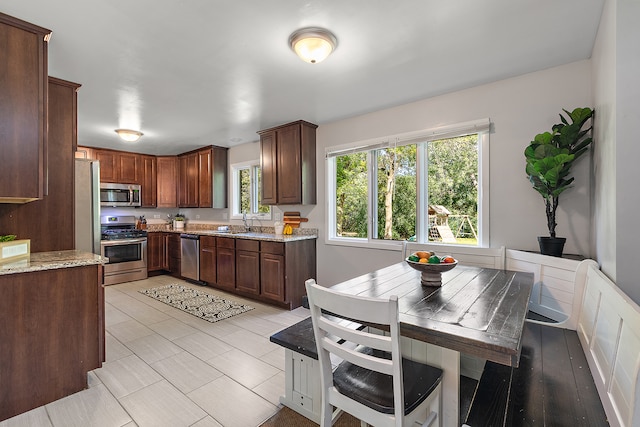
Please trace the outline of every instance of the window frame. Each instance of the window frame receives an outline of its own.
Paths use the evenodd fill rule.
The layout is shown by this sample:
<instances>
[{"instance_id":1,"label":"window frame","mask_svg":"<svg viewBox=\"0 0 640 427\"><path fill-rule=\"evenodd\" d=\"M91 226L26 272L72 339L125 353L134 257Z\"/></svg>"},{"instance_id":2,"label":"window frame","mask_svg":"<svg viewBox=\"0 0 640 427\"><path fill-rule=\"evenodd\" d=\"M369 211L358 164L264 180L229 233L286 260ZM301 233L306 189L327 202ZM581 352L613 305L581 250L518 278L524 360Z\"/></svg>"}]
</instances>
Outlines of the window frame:
<instances>
[{"instance_id":1,"label":"window frame","mask_svg":"<svg viewBox=\"0 0 640 427\"><path fill-rule=\"evenodd\" d=\"M259 190L257 183L256 168L261 168L259 160L252 160L248 161L230 164L231 178L231 206L230 219L243 219L243 213L239 212L240 206L240 186L239 171L249 169L250 171L250 185L252 210L257 209L258 203L258 194ZM268 213L251 212L246 215L247 219L268 220L272 220L272 210L270 205Z\"/></svg>"},{"instance_id":2,"label":"window frame","mask_svg":"<svg viewBox=\"0 0 640 427\"><path fill-rule=\"evenodd\" d=\"M377 186L374 181L374 172L372 166L367 169L368 188L367 215L367 237L343 237L337 235L336 224L336 156L366 151L368 166L374 165L375 151L381 148L393 147L395 145L409 145L472 134L478 134L478 243L476 247L489 247L489 171L489 138L491 122L488 118L474 121L461 123L367 140L344 145L330 147L326 149L325 163L327 198L325 217L327 234L326 239L327 244L393 250L402 250L403 241L379 239L375 237L377 211ZM427 241L428 215L418 211L416 226L416 243L440 246L451 246L472 247L470 246ZM416 173L419 177L426 177L427 151L419 146L416 155ZM419 178L416 191L418 206L423 206L428 197L428 189L421 178Z\"/></svg>"}]
</instances>

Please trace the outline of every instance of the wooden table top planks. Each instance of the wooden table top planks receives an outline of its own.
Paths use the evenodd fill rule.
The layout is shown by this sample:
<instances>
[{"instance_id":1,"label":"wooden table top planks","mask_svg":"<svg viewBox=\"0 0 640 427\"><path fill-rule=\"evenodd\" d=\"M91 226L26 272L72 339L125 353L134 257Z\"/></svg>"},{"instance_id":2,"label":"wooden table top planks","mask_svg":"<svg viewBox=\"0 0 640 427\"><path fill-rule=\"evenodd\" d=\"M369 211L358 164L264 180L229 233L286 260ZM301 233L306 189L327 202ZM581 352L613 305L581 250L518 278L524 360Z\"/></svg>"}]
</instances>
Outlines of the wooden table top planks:
<instances>
[{"instance_id":1,"label":"wooden table top planks","mask_svg":"<svg viewBox=\"0 0 640 427\"><path fill-rule=\"evenodd\" d=\"M420 274L404 261L332 286L335 290L354 295L376 297L398 296L400 312L401 334L405 336L517 368L519 362L523 327L533 283L533 273L528 273L458 265L452 270L442 274L442 287L428 287L420 285Z\"/></svg>"}]
</instances>

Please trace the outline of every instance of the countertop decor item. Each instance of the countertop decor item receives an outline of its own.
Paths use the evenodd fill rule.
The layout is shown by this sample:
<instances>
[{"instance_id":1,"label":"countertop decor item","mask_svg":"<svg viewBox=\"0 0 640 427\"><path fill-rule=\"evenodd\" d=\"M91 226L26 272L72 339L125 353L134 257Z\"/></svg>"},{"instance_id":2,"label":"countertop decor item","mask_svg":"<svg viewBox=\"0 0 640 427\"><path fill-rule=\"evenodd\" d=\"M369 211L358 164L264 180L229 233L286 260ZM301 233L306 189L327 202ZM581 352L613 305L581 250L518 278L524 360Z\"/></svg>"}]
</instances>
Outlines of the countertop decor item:
<instances>
[{"instance_id":1,"label":"countertop decor item","mask_svg":"<svg viewBox=\"0 0 640 427\"><path fill-rule=\"evenodd\" d=\"M30 254L30 239L15 240L16 235L9 235L7 236L0 236L0 263L3 263L15 261L25 258L29 258Z\"/></svg>"},{"instance_id":2,"label":"countertop decor item","mask_svg":"<svg viewBox=\"0 0 640 427\"><path fill-rule=\"evenodd\" d=\"M175 215L173 222L173 226L175 230L182 230L184 229L185 219L186 219L184 215L179 213Z\"/></svg>"},{"instance_id":3,"label":"countertop decor item","mask_svg":"<svg viewBox=\"0 0 640 427\"><path fill-rule=\"evenodd\" d=\"M559 195L569 188L574 181L574 177L569 177L571 166L581 155L585 153L592 141L591 133L592 123L586 124L593 117L594 111L589 108L577 108L572 111L563 110L567 117L560 114L561 123L553 125L551 132L546 132L536 135L524 152L526 160L526 174L533 187L542 197L544 201L549 237L538 237L541 254L561 257L566 238L556 237L556 212L559 200Z\"/></svg>"},{"instance_id":4,"label":"countertop decor item","mask_svg":"<svg viewBox=\"0 0 640 427\"><path fill-rule=\"evenodd\" d=\"M457 266L458 262L456 259L454 263L442 263L436 264L422 263L409 260L407 256L405 260L408 265L421 272L421 284L424 286L433 286L437 287L442 285L442 278L441 273L451 270Z\"/></svg>"}]
</instances>

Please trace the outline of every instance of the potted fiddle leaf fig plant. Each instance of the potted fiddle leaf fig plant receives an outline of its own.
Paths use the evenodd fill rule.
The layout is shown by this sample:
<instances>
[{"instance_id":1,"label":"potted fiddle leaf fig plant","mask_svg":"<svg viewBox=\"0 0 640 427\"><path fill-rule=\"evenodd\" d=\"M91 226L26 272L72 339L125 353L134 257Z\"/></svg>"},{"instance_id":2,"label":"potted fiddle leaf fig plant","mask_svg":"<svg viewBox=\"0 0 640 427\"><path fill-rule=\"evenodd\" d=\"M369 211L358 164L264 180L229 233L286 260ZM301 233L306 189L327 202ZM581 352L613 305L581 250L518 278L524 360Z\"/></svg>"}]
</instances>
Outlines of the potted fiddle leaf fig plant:
<instances>
[{"instance_id":1,"label":"potted fiddle leaf fig plant","mask_svg":"<svg viewBox=\"0 0 640 427\"><path fill-rule=\"evenodd\" d=\"M577 108L570 112L564 109L565 116L560 112L561 123L553 125L551 132L546 132L536 135L524 152L526 160L526 173L533 188L542 196L544 200L549 237L542 236L538 237L541 254L561 257L566 238L556 237L556 213L560 194L571 187L575 177L570 177L571 168L575 161L586 152L592 141L590 132L592 128L591 122L587 123L593 116L594 112L591 108Z\"/></svg>"}]
</instances>

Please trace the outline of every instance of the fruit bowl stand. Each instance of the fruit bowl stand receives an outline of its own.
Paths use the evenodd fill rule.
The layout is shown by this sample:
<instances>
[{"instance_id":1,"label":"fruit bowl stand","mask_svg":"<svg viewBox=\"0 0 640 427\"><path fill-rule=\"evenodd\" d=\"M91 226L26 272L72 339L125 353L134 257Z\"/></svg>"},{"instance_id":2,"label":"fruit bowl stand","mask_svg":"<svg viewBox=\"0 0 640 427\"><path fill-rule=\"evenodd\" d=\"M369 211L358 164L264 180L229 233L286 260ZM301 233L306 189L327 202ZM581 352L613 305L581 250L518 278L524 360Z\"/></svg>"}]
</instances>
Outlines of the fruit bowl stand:
<instances>
[{"instance_id":1,"label":"fruit bowl stand","mask_svg":"<svg viewBox=\"0 0 640 427\"><path fill-rule=\"evenodd\" d=\"M442 280L441 273L452 270L458 263L457 259L454 263L443 263L435 264L423 263L411 261L407 258L404 260L414 269L421 272L421 285L425 286L438 287L442 286Z\"/></svg>"}]
</instances>

